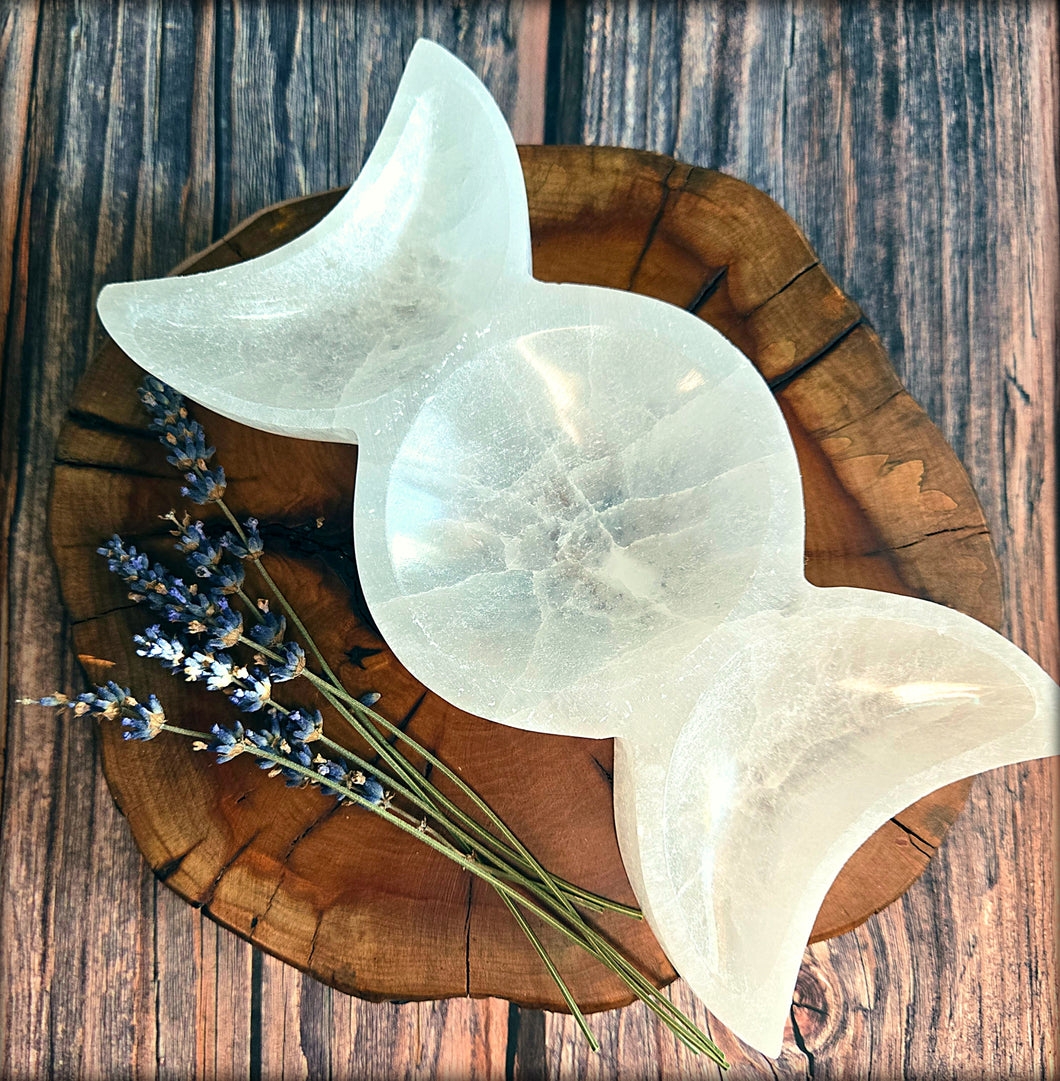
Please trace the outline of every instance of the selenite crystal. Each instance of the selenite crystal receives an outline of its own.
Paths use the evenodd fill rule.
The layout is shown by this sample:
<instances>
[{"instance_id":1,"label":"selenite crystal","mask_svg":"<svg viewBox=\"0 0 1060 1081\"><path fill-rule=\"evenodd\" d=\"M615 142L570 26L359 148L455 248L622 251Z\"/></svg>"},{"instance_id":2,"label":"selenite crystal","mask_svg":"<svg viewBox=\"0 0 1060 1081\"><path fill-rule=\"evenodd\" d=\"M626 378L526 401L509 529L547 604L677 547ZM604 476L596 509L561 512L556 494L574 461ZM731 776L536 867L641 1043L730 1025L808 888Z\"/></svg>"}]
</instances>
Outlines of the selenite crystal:
<instances>
[{"instance_id":1,"label":"selenite crystal","mask_svg":"<svg viewBox=\"0 0 1060 1081\"><path fill-rule=\"evenodd\" d=\"M292 436L361 444L353 525L364 594L387 642L413 674L445 699L471 713L535 731L616 738L615 809L622 854L637 896L669 959L718 1018L761 1052L777 1055L804 947L826 890L848 857L889 817L948 782L1003 764L1056 753L1057 685L1011 643L970 618L925 601L854 589L812 587L803 577L803 504L796 458L779 408L752 364L711 327L676 307L626 292L532 280L526 190L512 138L493 100L472 73L438 45L417 44L374 152L347 195L317 227L279 250L225 270L105 288L98 309L108 332L136 362L193 399L242 423Z\"/></svg>"}]
</instances>

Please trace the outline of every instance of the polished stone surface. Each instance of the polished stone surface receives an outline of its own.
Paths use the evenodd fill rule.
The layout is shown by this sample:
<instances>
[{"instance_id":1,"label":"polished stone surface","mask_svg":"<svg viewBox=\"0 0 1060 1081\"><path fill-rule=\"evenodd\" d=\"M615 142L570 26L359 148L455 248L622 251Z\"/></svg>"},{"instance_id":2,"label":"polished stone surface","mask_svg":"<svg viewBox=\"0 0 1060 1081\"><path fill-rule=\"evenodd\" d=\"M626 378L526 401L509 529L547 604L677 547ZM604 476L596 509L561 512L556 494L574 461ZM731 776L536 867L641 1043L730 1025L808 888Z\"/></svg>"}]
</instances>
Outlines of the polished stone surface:
<instances>
[{"instance_id":1,"label":"polished stone surface","mask_svg":"<svg viewBox=\"0 0 1060 1081\"><path fill-rule=\"evenodd\" d=\"M965 616L927 602L851 589L816 590L803 579L803 507L796 459L778 407L752 365L713 329L680 309L635 294L532 280L525 190L515 148L500 113L479 81L443 49L422 41L414 51L378 145L351 190L326 219L292 244L236 267L197 276L107 287L98 304L106 329L134 360L199 402L245 423L294 436L360 443L354 534L366 598L385 637L405 665L437 693L467 711L532 730L616 738L616 822L629 878L667 955L712 1011L745 1041L777 1054L802 953L824 893L845 861L885 819L949 781L1006 763L1056 752L1057 686L1014 645Z\"/></svg>"}]
</instances>

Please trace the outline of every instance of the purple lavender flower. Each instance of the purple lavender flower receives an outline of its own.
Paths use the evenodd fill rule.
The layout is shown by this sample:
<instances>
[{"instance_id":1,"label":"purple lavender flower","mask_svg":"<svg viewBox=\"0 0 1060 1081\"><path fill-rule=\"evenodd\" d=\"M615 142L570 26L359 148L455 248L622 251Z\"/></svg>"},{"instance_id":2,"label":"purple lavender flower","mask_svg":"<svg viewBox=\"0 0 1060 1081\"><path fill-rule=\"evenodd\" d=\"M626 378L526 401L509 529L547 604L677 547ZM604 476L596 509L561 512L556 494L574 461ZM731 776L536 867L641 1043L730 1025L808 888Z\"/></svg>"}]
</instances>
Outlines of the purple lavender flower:
<instances>
[{"instance_id":1,"label":"purple lavender flower","mask_svg":"<svg viewBox=\"0 0 1060 1081\"><path fill-rule=\"evenodd\" d=\"M304 709L291 710L286 719L288 738L292 741L307 743L319 740L323 734L323 717L318 709Z\"/></svg>"},{"instance_id":2,"label":"purple lavender flower","mask_svg":"<svg viewBox=\"0 0 1060 1081\"><path fill-rule=\"evenodd\" d=\"M71 698L67 695L60 692L38 698L18 698L19 704L34 704L54 708L69 708L78 716L91 715L111 719L119 718L123 707L131 708L138 705L127 688L122 688L112 680L105 684Z\"/></svg>"},{"instance_id":3,"label":"purple lavender flower","mask_svg":"<svg viewBox=\"0 0 1060 1081\"><path fill-rule=\"evenodd\" d=\"M322 776L354 791L369 803L377 805L384 800L384 788L375 777L368 777L359 769L348 770L342 765L331 760L326 760L317 764L317 772ZM331 793L340 801L348 799L344 794L331 789Z\"/></svg>"},{"instance_id":4,"label":"purple lavender flower","mask_svg":"<svg viewBox=\"0 0 1060 1081\"><path fill-rule=\"evenodd\" d=\"M204 430L198 422L190 419L182 395L152 376L147 376L140 389L140 398L151 416L150 428L159 434L159 439L169 452L166 460L181 470L197 469L205 472L207 463L216 450L206 445Z\"/></svg>"},{"instance_id":5,"label":"purple lavender flower","mask_svg":"<svg viewBox=\"0 0 1060 1081\"><path fill-rule=\"evenodd\" d=\"M18 703L24 705L37 705L54 708L56 707L60 708L69 705L69 697L59 691L54 694L36 698L21 698L17 699Z\"/></svg>"},{"instance_id":6,"label":"purple lavender flower","mask_svg":"<svg viewBox=\"0 0 1060 1081\"><path fill-rule=\"evenodd\" d=\"M175 579L159 564L151 566L147 556L141 553L132 545L126 545L122 538L116 534L105 545L96 550L106 557L109 571L118 575L129 590L129 598L139 603L145 602L156 611L165 609L169 590Z\"/></svg>"},{"instance_id":7,"label":"purple lavender flower","mask_svg":"<svg viewBox=\"0 0 1060 1081\"><path fill-rule=\"evenodd\" d=\"M249 744L242 723L237 720L231 728L215 724L211 729L214 738L205 744L205 749L215 753L219 762L224 763L244 752Z\"/></svg>"},{"instance_id":8,"label":"purple lavender flower","mask_svg":"<svg viewBox=\"0 0 1060 1081\"><path fill-rule=\"evenodd\" d=\"M249 637L259 645L268 648L273 647L282 641L286 631L286 620L284 616L265 610L260 613L260 622L250 628Z\"/></svg>"},{"instance_id":9,"label":"purple lavender flower","mask_svg":"<svg viewBox=\"0 0 1060 1081\"><path fill-rule=\"evenodd\" d=\"M204 430L198 422L182 418L164 430L162 442L170 448L171 453L167 455L167 462L179 469L187 470L197 468L202 470L213 455L216 448L206 446Z\"/></svg>"},{"instance_id":10,"label":"purple lavender flower","mask_svg":"<svg viewBox=\"0 0 1060 1081\"><path fill-rule=\"evenodd\" d=\"M187 513L178 518L176 512L172 510L161 518L172 523L177 527L170 532L176 539L175 546L178 551L184 553L188 564L197 577L210 580L212 588L222 594L230 594L240 590L246 574L239 562L222 562L227 546L226 538L234 535L227 533L216 540L210 539L201 520L192 520Z\"/></svg>"},{"instance_id":11,"label":"purple lavender flower","mask_svg":"<svg viewBox=\"0 0 1060 1081\"><path fill-rule=\"evenodd\" d=\"M201 505L206 503L219 501L223 497L227 482L223 467L218 466L215 470L205 470L200 473L187 473L185 477L187 484L181 487L181 493L194 502Z\"/></svg>"},{"instance_id":12,"label":"purple lavender flower","mask_svg":"<svg viewBox=\"0 0 1060 1081\"><path fill-rule=\"evenodd\" d=\"M170 578L165 607L167 618L172 622L186 623L193 632L198 633L207 628L219 615L228 608L227 601L209 590L201 590L197 584L186 585L181 578Z\"/></svg>"},{"instance_id":13,"label":"purple lavender flower","mask_svg":"<svg viewBox=\"0 0 1060 1081\"><path fill-rule=\"evenodd\" d=\"M370 804L378 804L382 802L384 798L384 790L382 785L375 777L368 777L363 784L361 794Z\"/></svg>"},{"instance_id":14,"label":"purple lavender flower","mask_svg":"<svg viewBox=\"0 0 1060 1081\"><path fill-rule=\"evenodd\" d=\"M123 716L122 723L127 730L123 732L123 739L144 741L153 739L161 732L166 720L161 704L155 696L150 695L147 704L141 704L130 698L126 698L125 705L132 710L132 715Z\"/></svg>"},{"instance_id":15,"label":"purple lavender flower","mask_svg":"<svg viewBox=\"0 0 1060 1081\"><path fill-rule=\"evenodd\" d=\"M221 542L236 556L241 559L258 559L262 554L264 546L263 541L258 530L258 520L254 518L248 518L244 524L245 528L246 544L231 532L225 534Z\"/></svg>"},{"instance_id":16,"label":"purple lavender flower","mask_svg":"<svg viewBox=\"0 0 1060 1081\"><path fill-rule=\"evenodd\" d=\"M220 543L216 543L207 539L194 551L187 554L187 561L198 577L209 577L214 573L214 569L218 567L224 554L224 550Z\"/></svg>"},{"instance_id":17,"label":"purple lavender flower","mask_svg":"<svg viewBox=\"0 0 1060 1081\"><path fill-rule=\"evenodd\" d=\"M197 551L201 546L209 543L209 539L205 531L203 522L199 520L192 521L189 514L185 513L182 518L178 518L175 511L171 510L167 515L161 516L165 520L172 522L178 527L170 533L179 539L174 543L177 550L187 554Z\"/></svg>"},{"instance_id":18,"label":"purple lavender flower","mask_svg":"<svg viewBox=\"0 0 1060 1081\"><path fill-rule=\"evenodd\" d=\"M89 714L109 719L115 719L121 715L121 707L136 704L128 688L123 688L113 681L108 681L106 685L98 686L93 690L79 694L69 705L77 716Z\"/></svg>"},{"instance_id":19,"label":"purple lavender flower","mask_svg":"<svg viewBox=\"0 0 1060 1081\"><path fill-rule=\"evenodd\" d=\"M282 714L273 709L269 709L269 725L265 728L247 731L247 737L255 746L278 755L286 755L290 750ZM272 768L273 764L264 759L262 768Z\"/></svg>"},{"instance_id":20,"label":"purple lavender flower","mask_svg":"<svg viewBox=\"0 0 1060 1081\"><path fill-rule=\"evenodd\" d=\"M304 743L293 743L286 757L289 761L308 769L312 768L312 753ZM285 778L287 787L303 787L312 782L305 775L292 769L280 766L279 774Z\"/></svg>"},{"instance_id":21,"label":"purple lavender flower","mask_svg":"<svg viewBox=\"0 0 1060 1081\"><path fill-rule=\"evenodd\" d=\"M208 678L214 659L214 654L205 652L195 651L185 658L183 672L186 682L198 682Z\"/></svg>"},{"instance_id":22,"label":"purple lavender flower","mask_svg":"<svg viewBox=\"0 0 1060 1081\"><path fill-rule=\"evenodd\" d=\"M241 563L225 562L211 572L211 581L214 588L223 595L229 595L237 592L242 588L245 578L245 572Z\"/></svg>"},{"instance_id":23,"label":"purple lavender flower","mask_svg":"<svg viewBox=\"0 0 1060 1081\"><path fill-rule=\"evenodd\" d=\"M183 669L188 646L178 635L165 635L158 624L148 627L143 635L133 635L133 641L138 647L136 651L137 655L158 660L167 668L174 670Z\"/></svg>"},{"instance_id":24,"label":"purple lavender flower","mask_svg":"<svg viewBox=\"0 0 1060 1081\"><path fill-rule=\"evenodd\" d=\"M244 626L242 615L237 611L231 608L224 597L219 596L214 600L215 612L210 618L204 621L211 636L206 644L211 649L218 649L229 648L237 644L243 632Z\"/></svg>"},{"instance_id":25,"label":"purple lavender flower","mask_svg":"<svg viewBox=\"0 0 1060 1081\"><path fill-rule=\"evenodd\" d=\"M230 656L226 653L206 654L205 677L208 689L212 691L223 690L232 685L238 678L238 671Z\"/></svg>"},{"instance_id":26,"label":"purple lavender flower","mask_svg":"<svg viewBox=\"0 0 1060 1081\"><path fill-rule=\"evenodd\" d=\"M306 661L304 650L297 642L286 642L278 649L283 658L282 662L269 663L269 674L273 683L285 682L300 676L305 669Z\"/></svg>"},{"instance_id":27,"label":"purple lavender flower","mask_svg":"<svg viewBox=\"0 0 1060 1081\"><path fill-rule=\"evenodd\" d=\"M139 397L152 418L151 430L160 430L164 425L173 423L186 413L183 395L153 375L146 374L143 383L139 389Z\"/></svg>"},{"instance_id":28,"label":"purple lavender flower","mask_svg":"<svg viewBox=\"0 0 1060 1081\"><path fill-rule=\"evenodd\" d=\"M237 687L231 692L230 699L242 712L256 712L269 704L271 699L271 682L266 675L249 674L245 682L245 686Z\"/></svg>"}]
</instances>

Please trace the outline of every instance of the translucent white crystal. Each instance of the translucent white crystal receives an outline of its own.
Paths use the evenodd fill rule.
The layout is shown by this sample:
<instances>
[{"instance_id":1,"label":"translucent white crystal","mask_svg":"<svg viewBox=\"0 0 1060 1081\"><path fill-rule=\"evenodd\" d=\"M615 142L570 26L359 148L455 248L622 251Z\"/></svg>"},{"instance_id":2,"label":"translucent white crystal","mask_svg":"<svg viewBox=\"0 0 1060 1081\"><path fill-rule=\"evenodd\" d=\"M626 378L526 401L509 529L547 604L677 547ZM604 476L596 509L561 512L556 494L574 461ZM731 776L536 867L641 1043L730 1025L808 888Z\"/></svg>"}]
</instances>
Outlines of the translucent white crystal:
<instances>
[{"instance_id":1,"label":"translucent white crystal","mask_svg":"<svg viewBox=\"0 0 1060 1081\"><path fill-rule=\"evenodd\" d=\"M362 586L378 626L402 662L438 694L471 713L536 731L616 737L616 819L626 868L649 921L675 967L733 1032L770 1055L777 1054L802 954L822 898L847 857L886 819L946 782L1006 763L1055 753L1056 685L1028 658L984 625L928 602L859 590L813 588L803 578L803 506L796 458L778 407L753 366L716 331L682 310L627 292L533 281L525 188L513 141L492 99L474 76L440 46L417 44L378 144L349 193L321 223L284 248L227 270L105 288L98 309L108 332L139 364L201 403L249 425L294 436L361 443L354 531Z\"/></svg>"}]
</instances>

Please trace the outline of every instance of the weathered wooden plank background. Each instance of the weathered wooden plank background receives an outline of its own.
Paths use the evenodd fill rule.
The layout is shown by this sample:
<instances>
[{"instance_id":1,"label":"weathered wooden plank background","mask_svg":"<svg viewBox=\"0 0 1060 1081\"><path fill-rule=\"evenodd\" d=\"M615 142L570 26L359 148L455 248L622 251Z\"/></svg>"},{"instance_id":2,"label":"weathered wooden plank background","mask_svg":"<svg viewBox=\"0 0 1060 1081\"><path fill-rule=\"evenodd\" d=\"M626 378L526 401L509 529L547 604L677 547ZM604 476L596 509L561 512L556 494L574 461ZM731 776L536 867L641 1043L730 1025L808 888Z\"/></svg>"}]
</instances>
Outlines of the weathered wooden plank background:
<instances>
[{"instance_id":1,"label":"weathered wooden plank background","mask_svg":"<svg viewBox=\"0 0 1060 1081\"><path fill-rule=\"evenodd\" d=\"M338 994L265 957L180 902L146 872L102 781L90 730L14 704L16 697L75 682L43 519L53 442L65 404L98 337L91 305L104 281L161 273L267 203L350 181L377 134L409 48L423 34L452 48L484 77L522 141L613 143L652 149L736 174L767 190L800 222L826 267L875 323L905 380L962 456L981 494L1006 573L1008 634L1057 674L1056 465L1058 23L1052 2L636 2L352 3L8 2L0 4L0 318L3 363L1 661L8 684L0 733L0 1077L340 1078L710 1077L637 1008L595 1019L604 1052L589 1056L568 1019L486 1002L370 1006ZM905 898L853 933L808 951L783 1059L772 1065L732 1044L733 1077L1053 1077L1056 1067L1054 764L1027 764L985 775L931 868ZM681 1004L707 1019L678 985Z\"/></svg>"}]
</instances>

